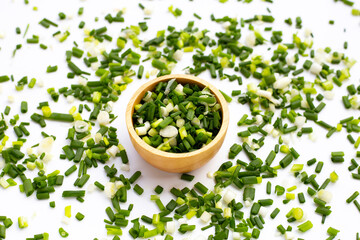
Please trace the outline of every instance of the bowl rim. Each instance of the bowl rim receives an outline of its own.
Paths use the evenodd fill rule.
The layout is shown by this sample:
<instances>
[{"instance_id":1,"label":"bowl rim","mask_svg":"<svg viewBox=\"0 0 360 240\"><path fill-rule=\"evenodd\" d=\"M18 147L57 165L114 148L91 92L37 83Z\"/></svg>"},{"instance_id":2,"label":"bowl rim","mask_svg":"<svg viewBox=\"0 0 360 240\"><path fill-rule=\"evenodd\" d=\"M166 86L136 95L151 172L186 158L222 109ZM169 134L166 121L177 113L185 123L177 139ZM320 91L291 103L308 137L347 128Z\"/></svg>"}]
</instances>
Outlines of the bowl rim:
<instances>
[{"instance_id":1,"label":"bowl rim","mask_svg":"<svg viewBox=\"0 0 360 240\"><path fill-rule=\"evenodd\" d=\"M175 160L190 157L192 157L200 154L213 148L219 140L220 141L223 135L226 135L229 123L229 115L228 104L223 96L219 90L214 86L208 82L200 78L191 75L183 74L171 74L159 77L158 77L147 82L138 88L134 93L129 101L127 105L125 117L127 127L130 137L140 145L144 149L159 157L166 157ZM221 107L222 115L222 121L221 126L219 131L213 140L207 145L199 149L195 150L191 152L179 153L175 153L163 151L155 148L149 145L137 135L134 126L133 122L132 117L134 110L135 100L141 95L145 94L145 90L150 86L155 85L160 82L164 82L168 81L172 79L180 79L187 79L200 85L209 88L210 90L215 96Z\"/></svg>"}]
</instances>

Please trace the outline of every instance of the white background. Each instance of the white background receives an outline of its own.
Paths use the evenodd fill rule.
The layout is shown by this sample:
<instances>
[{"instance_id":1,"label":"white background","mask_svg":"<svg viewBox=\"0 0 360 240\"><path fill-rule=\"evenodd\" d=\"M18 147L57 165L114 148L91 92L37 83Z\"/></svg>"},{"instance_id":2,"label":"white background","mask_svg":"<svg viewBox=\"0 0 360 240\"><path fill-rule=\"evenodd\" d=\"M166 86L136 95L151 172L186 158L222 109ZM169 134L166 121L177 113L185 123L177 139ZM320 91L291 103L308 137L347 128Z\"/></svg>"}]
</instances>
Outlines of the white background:
<instances>
[{"instance_id":1,"label":"white background","mask_svg":"<svg viewBox=\"0 0 360 240\"><path fill-rule=\"evenodd\" d=\"M30 91L27 87L21 92L16 92L12 82L0 84L0 108L2 112L6 105L12 106L10 117L19 112L21 100L29 101L29 113L20 115L20 121L29 121L39 102L49 101L52 108L59 112L67 112L71 106L78 106L78 102L69 105L62 96L57 104L52 102L45 90L50 87L60 88L77 82L76 78L72 80L65 78L68 71L65 60L65 51L71 49L75 40L82 48L84 33L77 26L81 20L86 21L86 27L90 29L107 26L109 35L114 37L113 42L108 44L107 50L115 48L115 40L124 27L143 21L144 15L138 5L138 1L70 1L30 0L29 6L18 0L1 0L0 5L0 32L5 33L5 38L0 40L0 75L13 75L17 81L23 76L34 77L44 82L44 88L36 87ZM268 14L267 7L276 20L272 26L274 30L282 30L284 42L290 42L295 32L303 39L304 31L285 25L282 21L290 16L295 23L295 17L301 16L303 21L303 29L311 29L314 36L314 49L327 47L342 52L344 41L348 41L349 47L345 54L355 59L359 57L360 18L351 16L351 7L329 0L277 1L271 4L256 0L250 4L230 0L224 5L215 0L173 1L155 1L140 1L145 6L154 10L148 21L149 30L139 38L148 40L156 36L156 31L166 29L168 25L174 26L179 30L185 28L189 20L194 20L196 28L210 30L209 36L214 36L215 32L224 31L221 25L210 21L210 14L214 13L216 17L228 16L247 19L257 14ZM68 239L113 239L107 236L103 220L106 216L104 209L112 204L104 194L98 191L86 194L84 203L61 198L62 190L73 189L72 184L75 180L75 173L64 180L64 185L51 195L50 201L54 200L57 204L55 209L50 208L47 200L37 201L34 193L29 199L19 192L18 186L0 190L0 215L6 215L14 221L14 225L7 231L7 239L24 239L43 232L50 232L50 239L60 239L58 232L60 226L70 233ZM353 204L346 204L345 200L356 190L360 190L360 183L352 178L347 169L356 151L347 140L345 131L335 133L331 139L325 139L326 132L324 129L314 126L317 142L312 142L305 136L301 138L292 137L290 143L301 155L296 163L304 163L314 157L324 162L323 170L316 179L320 185L334 169L339 174L339 181L326 188L334 194L331 204L333 212L322 226L320 216L314 213L316 207L306 190L307 186L300 184L289 172L289 168L279 171L279 178L271 179L273 188L277 183L287 188L298 183L298 188L294 193L304 192L307 202L301 206L314 225L313 229L303 235L296 230L297 223L291 225L296 236L306 239L324 239L328 237L326 231L329 226L339 229L338 239L355 239L356 231L360 231L360 214ZM190 183L180 180L180 175L167 173L155 169L140 158L131 144L126 130L124 113L127 102L137 88L147 80L143 78L130 84L114 105L114 113L119 116L113 124L118 130L119 140L125 147L129 157L131 171L123 174L128 177L137 170L142 170L142 177L136 182L146 190L140 198L131 189L128 193L128 203L121 206L125 208L132 202L135 206L130 216L131 220L144 214L149 216L158 211L156 205L149 198L157 184L165 187L160 199L166 204L171 198L168 192L172 187L182 188L186 186L190 188L199 180L211 189L214 180L206 178L207 172L214 172L227 158L228 151L233 142L242 143L237 134L242 128L237 127L236 123L244 113L249 114L248 107L238 104L235 97L230 105L230 121L229 130L223 146L215 157L204 167L191 173L197 177ZM48 121L48 125L44 130L32 122L29 129L31 133L26 146L34 145L42 139L40 131L57 136L53 149L53 159L47 166L47 173L59 169L62 173L73 164L58 158L62 148L66 143L65 138L70 125L65 123L52 123ZM320 119L334 125L341 119L350 116L358 117L358 111L344 110L340 97L346 94L345 87L352 82L356 87L359 83L360 72L357 64L351 71L352 77L341 89L335 86L335 97L319 115ZM276 228L280 223L287 227L285 215L291 208L299 205L297 199L286 205L282 204L283 197L271 196L275 200L273 206L269 207L269 214L276 206L282 210L275 220L266 217L265 229L261 231L260 239L283 239L278 234ZM234 89L246 90L246 82L241 86L227 80L211 79L207 71L200 76L229 94ZM213 233L213 229L201 232L202 223L195 218L188 222L199 225L192 234L174 235L176 239L196 239L200 235L206 236ZM102 20L107 13L115 15L118 10L126 7L125 23L114 23L110 25ZM26 39L34 34L40 36L40 42L50 46L47 50L40 49L38 45L26 44L26 40L22 37L28 22L30 26ZM91 176L89 183L97 181L104 183L107 179L101 165L96 169L88 169ZM330 160L330 151L345 150L345 163L334 165ZM184 73L183 69L192 64L191 54L186 53L172 73ZM265 142L265 146L258 151L257 155L264 159L277 141L268 137ZM51 36L58 30L68 30L71 34L65 42L61 44ZM60 28L45 29L37 23L44 17L57 22ZM72 219L69 225L63 225L64 207L68 205L72 205ZM266 178L262 184L256 187L256 199L269 198L265 193ZM17 226L17 216L26 216L29 220L29 228L20 230ZM177 19L166 10L171 4L183 10L183 15ZM255 53L271 57L271 52L267 52L267 47L256 48ZM58 72L46 74L47 65L58 65ZM73 216L79 211L86 215L82 222L78 222ZM60 11L74 18L58 21L58 15ZM12 51L19 42L24 46L12 58ZM119 168L121 160L117 158L108 162ZM77 16L78 7L84 7L84 13L82 17ZM246 155L242 151L237 158L247 161ZM15 27L21 27L22 35L15 35ZM122 239L132 239L125 229ZM262 30L268 25L255 24L255 28ZM15 140L15 136L9 128L10 142ZM237 200L242 201L242 191L237 191ZM15 96L15 102L10 104L7 96ZM315 166L306 169L309 175L313 173ZM202 21L193 17L194 12L201 16ZM247 32L245 28L241 41L243 44ZM145 72L152 69L146 62ZM329 20L335 20L335 25L328 25ZM309 81L313 81L314 76L306 75ZM246 217L250 209L243 209ZM38 7L38 11L32 11L33 6ZM94 17L99 17L99 22L94 22ZM96 80L93 73L89 79ZM275 162L283 157L278 156Z\"/></svg>"}]
</instances>

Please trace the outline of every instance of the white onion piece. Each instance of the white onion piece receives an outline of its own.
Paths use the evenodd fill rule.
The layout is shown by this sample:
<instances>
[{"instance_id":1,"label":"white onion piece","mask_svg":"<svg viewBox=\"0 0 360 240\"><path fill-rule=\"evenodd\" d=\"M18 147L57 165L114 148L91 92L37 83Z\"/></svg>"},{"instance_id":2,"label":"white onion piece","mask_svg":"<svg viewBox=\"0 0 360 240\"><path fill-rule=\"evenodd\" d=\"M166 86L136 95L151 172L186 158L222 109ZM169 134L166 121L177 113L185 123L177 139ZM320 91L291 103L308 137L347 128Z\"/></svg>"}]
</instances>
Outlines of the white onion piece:
<instances>
[{"instance_id":1,"label":"white onion piece","mask_svg":"<svg viewBox=\"0 0 360 240\"><path fill-rule=\"evenodd\" d=\"M120 152L119 148L116 146L114 145L112 146L107 150L112 157L115 157L118 152Z\"/></svg>"},{"instance_id":2,"label":"white onion piece","mask_svg":"<svg viewBox=\"0 0 360 240\"><path fill-rule=\"evenodd\" d=\"M296 118L295 116L295 120L294 124L298 127L302 127L305 123L306 121L306 117L302 116L297 116Z\"/></svg>"},{"instance_id":3,"label":"white onion piece","mask_svg":"<svg viewBox=\"0 0 360 240\"><path fill-rule=\"evenodd\" d=\"M52 145L54 141L55 140L51 137L47 137L43 139L39 144L38 148L38 152L39 154L46 153L50 153L52 148Z\"/></svg>"},{"instance_id":4,"label":"white onion piece","mask_svg":"<svg viewBox=\"0 0 360 240\"><path fill-rule=\"evenodd\" d=\"M317 75L321 72L322 68L322 67L319 63L315 62L314 61L310 68L310 72L316 75Z\"/></svg>"},{"instance_id":5,"label":"white onion piece","mask_svg":"<svg viewBox=\"0 0 360 240\"><path fill-rule=\"evenodd\" d=\"M147 91L147 93L145 97L142 99L146 102L147 102L151 101L152 97L151 99L152 93L151 91Z\"/></svg>"},{"instance_id":6,"label":"white onion piece","mask_svg":"<svg viewBox=\"0 0 360 240\"><path fill-rule=\"evenodd\" d=\"M177 127L182 128L180 127L184 126L185 122L185 120L181 118L179 119L177 119L176 124Z\"/></svg>"},{"instance_id":7,"label":"white onion piece","mask_svg":"<svg viewBox=\"0 0 360 240\"><path fill-rule=\"evenodd\" d=\"M178 84L175 89L176 90L181 93L183 94L184 93L183 90L183 85L182 84Z\"/></svg>"},{"instance_id":8,"label":"white onion piece","mask_svg":"<svg viewBox=\"0 0 360 240\"><path fill-rule=\"evenodd\" d=\"M76 120L74 124L75 130L76 132L81 133L88 131L89 126L87 122L86 124L86 122L81 120L77 120L77 122Z\"/></svg>"},{"instance_id":9,"label":"white onion piece","mask_svg":"<svg viewBox=\"0 0 360 240\"><path fill-rule=\"evenodd\" d=\"M178 129L175 127L171 125L170 125L168 126L167 126L159 131L159 134L163 137L169 138L177 136L178 132Z\"/></svg>"},{"instance_id":10,"label":"white onion piece","mask_svg":"<svg viewBox=\"0 0 360 240\"><path fill-rule=\"evenodd\" d=\"M109 198L113 198L117 190L115 186L115 183L111 182L107 182L105 185L104 191L106 196Z\"/></svg>"},{"instance_id":11,"label":"white onion piece","mask_svg":"<svg viewBox=\"0 0 360 240\"><path fill-rule=\"evenodd\" d=\"M326 202L327 203L329 203L331 201L332 197L332 193L329 191L322 189L318 192L318 195L319 199L320 199Z\"/></svg>"},{"instance_id":12,"label":"white onion piece","mask_svg":"<svg viewBox=\"0 0 360 240\"><path fill-rule=\"evenodd\" d=\"M177 142L176 137L171 137L168 141L168 142L170 145L171 146L177 146Z\"/></svg>"},{"instance_id":13,"label":"white onion piece","mask_svg":"<svg viewBox=\"0 0 360 240\"><path fill-rule=\"evenodd\" d=\"M164 92L165 95L168 95L170 91L170 86L174 83L172 82L176 81L176 79L172 79L170 80L169 80Z\"/></svg>"},{"instance_id":14,"label":"white onion piece","mask_svg":"<svg viewBox=\"0 0 360 240\"><path fill-rule=\"evenodd\" d=\"M168 222L166 223L166 227L164 228L166 228L166 232L170 234L174 233L176 229L175 230L176 226L175 228L175 222L173 221Z\"/></svg>"},{"instance_id":15,"label":"white onion piece","mask_svg":"<svg viewBox=\"0 0 360 240\"><path fill-rule=\"evenodd\" d=\"M233 192L234 191L228 190L223 197L224 202L227 204L229 204L232 200L236 198L236 194Z\"/></svg>"},{"instance_id":16,"label":"white onion piece","mask_svg":"<svg viewBox=\"0 0 360 240\"><path fill-rule=\"evenodd\" d=\"M206 211L204 211L200 217L201 220L205 223L209 222L211 218L212 215Z\"/></svg>"},{"instance_id":17,"label":"white onion piece","mask_svg":"<svg viewBox=\"0 0 360 240\"><path fill-rule=\"evenodd\" d=\"M275 81L274 86L273 84L274 88L279 89L283 89L287 87L291 82L291 78L287 77L282 77L284 78L281 78Z\"/></svg>"},{"instance_id":18,"label":"white onion piece","mask_svg":"<svg viewBox=\"0 0 360 240\"><path fill-rule=\"evenodd\" d=\"M100 112L97 117L97 120L100 125L106 125L110 123L110 117L108 112L104 111L100 111Z\"/></svg>"},{"instance_id":19,"label":"white onion piece","mask_svg":"<svg viewBox=\"0 0 360 240\"><path fill-rule=\"evenodd\" d=\"M180 50L176 50L173 56L174 59L178 61L180 61L181 60L183 56L183 52Z\"/></svg>"}]
</instances>

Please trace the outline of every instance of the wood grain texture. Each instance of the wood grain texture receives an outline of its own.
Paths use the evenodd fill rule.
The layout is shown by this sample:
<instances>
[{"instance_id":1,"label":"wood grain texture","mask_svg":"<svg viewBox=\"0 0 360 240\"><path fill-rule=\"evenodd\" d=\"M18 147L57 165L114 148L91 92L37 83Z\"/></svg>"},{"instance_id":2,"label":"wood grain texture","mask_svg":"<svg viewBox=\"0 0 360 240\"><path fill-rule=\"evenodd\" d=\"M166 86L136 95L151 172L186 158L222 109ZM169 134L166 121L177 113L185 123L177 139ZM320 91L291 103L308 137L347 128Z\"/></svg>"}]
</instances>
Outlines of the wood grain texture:
<instances>
[{"instance_id":1,"label":"wood grain texture","mask_svg":"<svg viewBox=\"0 0 360 240\"><path fill-rule=\"evenodd\" d=\"M224 98L220 92L212 85L206 81L194 76L179 74L173 74L160 77L150 81L140 87L134 94L127 105L126 114L126 124L131 141L134 147L141 157L153 166L164 171L180 173L189 172L199 168L208 162L219 150L224 140L228 128L229 120L229 112L226 100ZM134 106L139 103L147 91L152 91L159 82L168 81L175 78L180 83L184 84L188 83L192 84L196 84L202 87L208 87L215 96L218 102L221 106L222 122L220 130L214 139L209 144L202 148L189 153L171 153L159 150L147 144L136 134L133 123L132 116L134 112Z\"/></svg>"}]
</instances>

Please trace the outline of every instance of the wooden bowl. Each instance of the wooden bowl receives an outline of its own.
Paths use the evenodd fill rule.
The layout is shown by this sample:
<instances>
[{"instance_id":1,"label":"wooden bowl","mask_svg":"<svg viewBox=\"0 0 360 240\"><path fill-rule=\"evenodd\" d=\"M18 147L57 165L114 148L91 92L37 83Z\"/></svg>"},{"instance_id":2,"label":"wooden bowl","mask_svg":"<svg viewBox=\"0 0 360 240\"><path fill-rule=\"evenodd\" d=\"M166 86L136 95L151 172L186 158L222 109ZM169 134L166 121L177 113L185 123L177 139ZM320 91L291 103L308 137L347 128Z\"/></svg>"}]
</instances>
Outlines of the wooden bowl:
<instances>
[{"instance_id":1,"label":"wooden bowl","mask_svg":"<svg viewBox=\"0 0 360 240\"><path fill-rule=\"evenodd\" d=\"M134 147L141 157L153 166L164 171L180 173L189 172L199 168L209 161L219 150L224 140L227 130L229 122L229 112L226 100L224 98L220 92L214 86L199 78L190 75L176 74L159 77L150 81L140 87L134 94L127 105L126 114L126 123L130 138ZM149 145L138 136L135 131L132 118L134 111L134 106L139 103L147 91L152 91L159 82L164 82L175 78L180 83L185 84L189 83L192 84L196 84L202 87L208 87L215 96L218 102L221 106L220 110L222 113L222 123L219 131L215 138L210 143L204 147L195 151L186 153L171 153L159 150Z\"/></svg>"}]
</instances>

